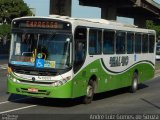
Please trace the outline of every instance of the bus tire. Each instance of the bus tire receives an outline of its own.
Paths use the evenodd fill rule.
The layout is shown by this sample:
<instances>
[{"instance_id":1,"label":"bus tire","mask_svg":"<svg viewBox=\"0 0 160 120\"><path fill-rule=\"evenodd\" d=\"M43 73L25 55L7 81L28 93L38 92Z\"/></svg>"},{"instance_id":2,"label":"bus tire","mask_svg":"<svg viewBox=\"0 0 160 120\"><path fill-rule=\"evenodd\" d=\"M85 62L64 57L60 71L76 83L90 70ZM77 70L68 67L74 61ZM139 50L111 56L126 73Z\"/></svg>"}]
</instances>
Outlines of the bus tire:
<instances>
[{"instance_id":1,"label":"bus tire","mask_svg":"<svg viewBox=\"0 0 160 120\"><path fill-rule=\"evenodd\" d=\"M92 102L94 94L95 88L95 81L91 80L90 80L87 86L87 90L86 88L87 92L86 90L86 95L84 96L83 101L84 104L88 104Z\"/></svg>"},{"instance_id":2,"label":"bus tire","mask_svg":"<svg viewBox=\"0 0 160 120\"><path fill-rule=\"evenodd\" d=\"M138 88L138 74L136 72L133 74L132 83L130 89L130 91L131 93L135 93Z\"/></svg>"}]
</instances>

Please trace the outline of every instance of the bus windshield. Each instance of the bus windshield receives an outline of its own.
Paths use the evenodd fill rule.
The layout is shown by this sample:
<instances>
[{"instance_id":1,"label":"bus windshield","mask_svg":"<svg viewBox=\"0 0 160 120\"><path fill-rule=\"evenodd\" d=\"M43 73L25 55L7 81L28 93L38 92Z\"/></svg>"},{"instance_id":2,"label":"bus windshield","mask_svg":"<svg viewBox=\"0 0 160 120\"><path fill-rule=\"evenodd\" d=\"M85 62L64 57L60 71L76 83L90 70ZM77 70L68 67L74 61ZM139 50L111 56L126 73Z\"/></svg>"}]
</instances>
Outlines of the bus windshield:
<instances>
[{"instance_id":1,"label":"bus windshield","mask_svg":"<svg viewBox=\"0 0 160 120\"><path fill-rule=\"evenodd\" d=\"M18 66L32 67L35 68L35 67L39 69L65 69L71 66L71 48L70 50L71 44L71 36L70 34L54 33L44 33L40 34L30 33L13 33L12 36L11 50L10 59L10 64Z\"/></svg>"}]
</instances>

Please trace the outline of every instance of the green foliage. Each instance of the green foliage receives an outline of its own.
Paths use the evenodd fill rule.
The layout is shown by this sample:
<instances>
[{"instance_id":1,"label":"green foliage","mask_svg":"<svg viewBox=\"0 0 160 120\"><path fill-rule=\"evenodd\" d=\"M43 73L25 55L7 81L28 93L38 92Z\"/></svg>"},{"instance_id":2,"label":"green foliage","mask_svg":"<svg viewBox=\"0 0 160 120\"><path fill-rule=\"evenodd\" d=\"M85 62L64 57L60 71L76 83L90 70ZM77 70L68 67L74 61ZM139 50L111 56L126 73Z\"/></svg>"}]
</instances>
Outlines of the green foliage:
<instances>
[{"instance_id":1,"label":"green foliage","mask_svg":"<svg viewBox=\"0 0 160 120\"><path fill-rule=\"evenodd\" d=\"M1 22L0 29L0 37L3 37L7 35L8 36L10 36L11 22L14 18L25 16L32 15L32 13L26 3L25 4L23 0L0 0L0 24Z\"/></svg>"},{"instance_id":2,"label":"green foliage","mask_svg":"<svg viewBox=\"0 0 160 120\"><path fill-rule=\"evenodd\" d=\"M2 23L6 22L6 23L10 24L12 20L13 19L17 17L27 16L28 15L32 15L32 14L29 8L26 3L25 4L23 0L0 0L0 18Z\"/></svg>"},{"instance_id":3,"label":"green foliage","mask_svg":"<svg viewBox=\"0 0 160 120\"><path fill-rule=\"evenodd\" d=\"M11 26L8 24L2 24L4 25L0 25L0 37L2 38L7 35L9 37L10 36L10 32Z\"/></svg>"},{"instance_id":4,"label":"green foliage","mask_svg":"<svg viewBox=\"0 0 160 120\"><path fill-rule=\"evenodd\" d=\"M152 29L156 31L157 33L157 37L160 38L160 25L157 24L150 20L147 20L146 22L146 26L148 29Z\"/></svg>"}]
</instances>

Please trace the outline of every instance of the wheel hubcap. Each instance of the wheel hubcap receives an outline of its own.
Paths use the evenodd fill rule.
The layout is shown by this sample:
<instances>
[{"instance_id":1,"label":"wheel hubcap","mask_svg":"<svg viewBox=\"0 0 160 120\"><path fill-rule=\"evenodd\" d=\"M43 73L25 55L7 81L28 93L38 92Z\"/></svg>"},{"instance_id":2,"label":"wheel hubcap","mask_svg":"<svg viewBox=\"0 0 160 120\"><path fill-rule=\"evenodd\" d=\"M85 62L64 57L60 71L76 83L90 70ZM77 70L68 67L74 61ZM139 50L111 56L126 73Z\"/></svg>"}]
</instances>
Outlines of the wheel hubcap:
<instances>
[{"instance_id":1,"label":"wheel hubcap","mask_svg":"<svg viewBox=\"0 0 160 120\"><path fill-rule=\"evenodd\" d=\"M134 79L134 81L133 86L136 91L137 88L137 79Z\"/></svg>"},{"instance_id":2,"label":"wheel hubcap","mask_svg":"<svg viewBox=\"0 0 160 120\"><path fill-rule=\"evenodd\" d=\"M87 95L88 97L92 97L93 93L93 87L89 85L87 88Z\"/></svg>"}]
</instances>

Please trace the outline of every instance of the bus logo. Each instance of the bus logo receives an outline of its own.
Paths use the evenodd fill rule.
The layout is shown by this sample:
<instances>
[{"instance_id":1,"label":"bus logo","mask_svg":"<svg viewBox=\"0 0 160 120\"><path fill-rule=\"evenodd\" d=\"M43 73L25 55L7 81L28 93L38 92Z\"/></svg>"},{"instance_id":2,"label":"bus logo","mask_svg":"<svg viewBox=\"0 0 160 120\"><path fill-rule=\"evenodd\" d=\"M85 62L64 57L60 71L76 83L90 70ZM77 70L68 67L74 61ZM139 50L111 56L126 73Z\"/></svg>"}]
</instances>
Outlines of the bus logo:
<instances>
[{"instance_id":1,"label":"bus logo","mask_svg":"<svg viewBox=\"0 0 160 120\"><path fill-rule=\"evenodd\" d=\"M32 77L32 81L35 82L35 77Z\"/></svg>"},{"instance_id":2,"label":"bus logo","mask_svg":"<svg viewBox=\"0 0 160 120\"><path fill-rule=\"evenodd\" d=\"M110 57L110 67L114 67L123 66L127 66L129 62L129 57L127 56L117 56L115 57Z\"/></svg>"}]
</instances>

